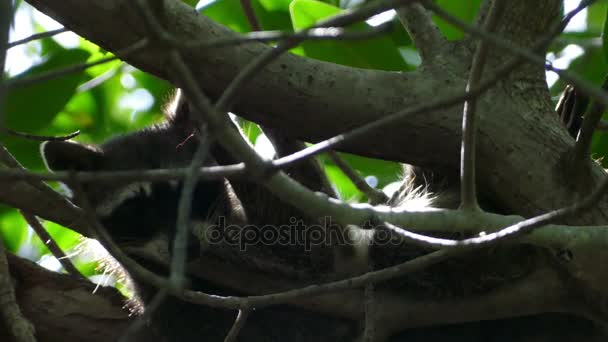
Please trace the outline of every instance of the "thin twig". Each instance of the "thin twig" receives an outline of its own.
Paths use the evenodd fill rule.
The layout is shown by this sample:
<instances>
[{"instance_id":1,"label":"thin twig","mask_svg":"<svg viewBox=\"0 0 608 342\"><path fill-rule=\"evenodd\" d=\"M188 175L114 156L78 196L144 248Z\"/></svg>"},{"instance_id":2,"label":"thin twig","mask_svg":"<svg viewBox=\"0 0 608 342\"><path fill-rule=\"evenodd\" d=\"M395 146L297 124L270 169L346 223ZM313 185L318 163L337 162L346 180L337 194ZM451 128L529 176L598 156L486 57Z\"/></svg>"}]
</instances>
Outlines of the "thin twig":
<instances>
[{"instance_id":1,"label":"thin twig","mask_svg":"<svg viewBox=\"0 0 608 342\"><path fill-rule=\"evenodd\" d=\"M233 342L237 340L238 335L243 327L246 323L251 312L251 309L247 308L239 309L237 316L230 330L224 340L224 342Z\"/></svg>"},{"instance_id":2,"label":"thin twig","mask_svg":"<svg viewBox=\"0 0 608 342\"><path fill-rule=\"evenodd\" d=\"M4 130L8 134L18 137L30 140L37 141L65 141L74 138L80 134L79 130L64 136L44 136L21 132L10 129L3 127L5 128L0 128L0 130Z\"/></svg>"},{"instance_id":3,"label":"thin twig","mask_svg":"<svg viewBox=\"0 0 608 342\"><path fill-rule=\"evenodd\" d=\"M362 14L370 16L376 14L382 11L390 9L388 4L414 0L386 0L379 4L381 9L375 10L376 6L366 6L375 8L371 10L367 9L363 12L356 11L349 15L336 21L335 25L331 25L333 20L323 25L318 25L312 28L296 32L273 31L275 30L250 32L231 37L224 37L216 39L194 39L186 40L175 37L168 31L154 32L160 43L174 48L181 49L211 48L263 42L288 41L297 40L351 40L368 39L378 35L389 32L393 28L390 23L383 24L364 32L357 31L349 32L339 26L345 26L357 20L364 19ZM158 23L156 19L151 23Z\"/></svg>"},{"instance_id":4,"label":"thin twig","mask_svg":"<svg viewBox=\"0 0 608 342\"><path fill-rule=\"evenodd\" d=\"M111 68L100 75L99 75L94 78L79 85L76 90L77 93L81 93L92 90L94 88L102 84L117 74L124 62L120 65L115 68Z\"/></svg>"},{"instance_id":5,"label":"thin twig","mask_svg":"<svg viewBox=\"0 0 608 342\"><path fill-rule=\"evenodd\" d=\"M184 287L185 277L188 239L190 234L189 229L189 223L191 214L192 200L198 179L198 170L203 164L207 157L211 139L202 132L199 145L190 164L189 169L183 184L178 204L176 231L174 238L170 280L173 286L180 288Z\"/></svg>"},{"instance_id":6,"label":"thin twig","mask_svg":"<svg viewBox=\"0 0 608 342\"><path fill-rule=\"evenodd\" d=\"M378 204L387 203L389 197L383 192L371 187L353 168L340 157L337 152L333 151L329 151L328 155L334 164L339 167L342 171L351 181L355 185L359 191L363 192L369 199L371 204Z\"/></svg>"},{"instance_id":7,"label":"thin twig","mask_svg":"<svg viewBox=\"0 0 608 342\"><path fill-rule=\"evenodd\" d=\"M389 33L393 28L392 23L386 23L362 32L359 31L351 32L339 27L316 28L306 32L299 32L293 33L281 31L261 31L245 33L236 37L229 37L207 40L181 41L176 44L181 48L203 48L201 47L214 48L264 42L271 42L300 39L310 41L339 40L361 40L373 38L382 34Z\"/></svg>"},{"instance_id":8,"label":"thin twig","mask_svg":"<svg viewBox=\"0 0 608 342\"><path fill-rule=\"evenodd\" d=\"M399 8L396 12L401 22L404 26L412 39L421 56L423 63L432 63L433 60L440 56L442 50L447 42L445 38L433 22L431 17L427 10L419 3L415 3Z\"/></svg>"},{"instance_id":9,"label":"thin twig","mask_svg":"<svg viewBox=\"0 0 608 342\"><path fill-rule=\"evenodd\" d=\"M33 215L22 210L20 212L26 221L40 239L47 247L51 253L60 263L66 271L69 274L83 280L87 280L74 265L69 258L50 235L38 219Z\"/></svg>"},{"instance_id":10,"label":"thin twig","mask_svg":"<svg viewBox=\"0 0 608 342\"><path fill-rule=\"evenodd\" d=\"M480 210L477 200L476 179L476 154L477 118L476 111L477 97L472 97L465 101L463 111L461 162L460 177L461 175L461 208L465 210ZM465 91L469 92L471 88L476 88L481 80L488 53L488 45L483 39L479 44L474 55L471 69ZM484 23L484 30L488 32L494 31L496 27L504 5L503 0L494 0Z\"/></svg>"},{"instance_id":11,"label":"thin twig","mask_svg":"<svg viewBox=\"0 0 608 342\"><path fill-rule=\"evenodd\" d=\"M147 39L142 39L130 46L117 51L115 55L97 60L92 62L72 65L64 68L54 70L34 76L23 78L13 78L6 81L4 85L4 88L16 89L22 87L43 82L48 80L83 71L91 67L113 61L143 49L147 44Z\"/></svg>"},{"instance_id":12,"label":"thin twig","mask_svg":"<svg viewBox=\"0 0 608 342\"><path fill-rule=\"evenodd\" d=\"M73 177L76 181L84 183L101 182L109 182L113 181L120 182L141 181L160 182L174 180L184 180L188 173L188 168L177 168L175 169L131 170L127 171L80 171L76 172L72 175L67 171L43 172L34 172L18 169L0 170L0 180L53 181L67 182ZM225 178L243 178L246 172L244 163L221 166L210 166L200 168L198 177L203 180L215 180Z\"/></svg>"},{"instance_id":13,"label":"thin twig","mask_svg":"<svg viewBox=\"0 0 608 342\"><path fill-rule=\"evenodd\" d=\"M591 145L593 134L600 122L606 106L594 100L584 115L583 120L576 142L574 149L574 158L575 164L579 164L587 158L591 152ZM605 77L601 88L605 91L608 90L608 76Z\"/></svg>"},{"instance_id":14,"label":"thin twig","mask_svg":"<svg viewBox=\"0 0 608 342\"><path fill-rule=\"evenodd\" d=\"M457 249L473 245L488 247L509 240L519 237L545 225L577 215L593 206L598 202L608 189L608 177L605 177L597 188L588 196L572 205L555 210L549 212L517 223L504 228L496 232L462 240L456 240L436 238L410 232L386 222L387 227L397 233L408 241L426 247L438 248Z\"/></svg>"},{"instance_id":15,"label":"thin twig","mask_svg":"<svg viewBox=\"0 0 608 342\"><path fill-rule=\"evenodd\" d=\"M9 49L22 44L25 44L32 41L51 37L69 31L65 28L61 28L59 29L53 30L34 34L22 39L8 43L7 48L8 49Z\"/></svg>"},{"instance_id":16,"label":"thin twig","mask_svg":"<svg viewBox=\"0 0 608 342\"><path fill-rule=\"evenodd\" d=\"M262 30L262 28L255 14L254 8L253 8L251 0L240 0L240 3L244 13L251 27L252 32L253 31L258 31Z\"/></svg>"}]
</instances>

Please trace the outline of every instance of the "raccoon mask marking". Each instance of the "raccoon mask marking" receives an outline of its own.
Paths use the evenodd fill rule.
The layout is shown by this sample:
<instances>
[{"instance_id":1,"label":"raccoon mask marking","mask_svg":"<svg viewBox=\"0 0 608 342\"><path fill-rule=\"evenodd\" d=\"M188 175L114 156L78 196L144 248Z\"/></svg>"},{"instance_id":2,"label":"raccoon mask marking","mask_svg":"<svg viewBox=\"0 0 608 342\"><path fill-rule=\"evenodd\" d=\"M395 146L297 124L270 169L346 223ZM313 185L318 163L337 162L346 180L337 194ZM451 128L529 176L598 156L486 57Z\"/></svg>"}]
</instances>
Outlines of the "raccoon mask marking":
<instances>
[{"instance_id":1,"label":"raccoon mask marking","mask_svg":"<svg viewBox=\"0 0 608 342\"><path fill-rule=\"evenodd\" d=\"M197 146L196 138L184 143L189 134L185 127L173 121L168 122L137 132L117 137L97 146L61 141L48 141L41 146L41 151L47 166L50 170L99 171L142 170L188 166ZM99 218L110 234L118 241L143 241L152 238L159 233L167 233L170 237L174 229L182 182L113 182L91 182L82 184L84 192ZM221 180L215 181L202 181L197 184L193 197L192 220L206 220L210 213L219 209L216 203L225 193L225 183ZM213 165L214 161L208 157L205 165Z\"/></svg>"}]
</instances>

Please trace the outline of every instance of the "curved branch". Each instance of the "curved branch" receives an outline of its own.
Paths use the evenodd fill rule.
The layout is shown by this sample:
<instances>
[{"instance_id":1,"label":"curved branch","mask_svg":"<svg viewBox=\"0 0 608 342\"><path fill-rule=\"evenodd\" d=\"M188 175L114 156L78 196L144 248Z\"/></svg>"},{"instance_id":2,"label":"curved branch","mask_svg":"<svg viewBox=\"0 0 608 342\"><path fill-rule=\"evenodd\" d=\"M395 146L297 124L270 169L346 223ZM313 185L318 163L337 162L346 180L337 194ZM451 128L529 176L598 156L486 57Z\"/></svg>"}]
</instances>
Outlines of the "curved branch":
<instances>
[{"instance_id":1,"label":"curved branch","mask_svg":"<svg viewBox=\"0 0 608 342\"><path fill-rule=\"evenodd\" d=\"M397 14L401 22L405 27L407 31L421 55L423 63L433 63L433 60L439 56L443 51L444 44L447 42L437 27L432 21L430 15L424 7L419 3L412 3L414 4L397 9Z\"/></svg>"}]
</instances>

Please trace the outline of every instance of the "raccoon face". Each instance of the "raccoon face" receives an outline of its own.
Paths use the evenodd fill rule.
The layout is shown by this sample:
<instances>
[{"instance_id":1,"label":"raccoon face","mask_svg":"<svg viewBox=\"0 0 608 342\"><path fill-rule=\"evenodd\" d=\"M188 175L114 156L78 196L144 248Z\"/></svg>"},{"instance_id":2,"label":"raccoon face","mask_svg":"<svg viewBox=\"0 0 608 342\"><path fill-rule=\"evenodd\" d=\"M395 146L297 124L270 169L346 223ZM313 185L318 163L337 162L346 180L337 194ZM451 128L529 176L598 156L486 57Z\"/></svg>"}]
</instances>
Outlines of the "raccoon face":
<instances>
[{"instance_id":1,"label":"raccoon face","mask_svg":"<svg viewBox=\"0 0 608 342\"><path fill-rule=\"evenodd\" d=\"M164 124L112 139L100 145L86 145L63 141L48 141L41 146L41 152L48 169L55 171L97 171L142 170L188 166L198 145L197 138L189 139L190 133L174 122L170 121ZM131 241L144 242L153 238L159 233L165 233L170 237L174 230L182 185L179 181L165 182L89 182L81 184L84 192L100 221L117 242L127 242ZM193 198L192 219L206 220L215 209L224 192L224 181L200 181L196 186ZM209 157L205 165L213 165L214 161Z\"/></svg>"}]
</instances>

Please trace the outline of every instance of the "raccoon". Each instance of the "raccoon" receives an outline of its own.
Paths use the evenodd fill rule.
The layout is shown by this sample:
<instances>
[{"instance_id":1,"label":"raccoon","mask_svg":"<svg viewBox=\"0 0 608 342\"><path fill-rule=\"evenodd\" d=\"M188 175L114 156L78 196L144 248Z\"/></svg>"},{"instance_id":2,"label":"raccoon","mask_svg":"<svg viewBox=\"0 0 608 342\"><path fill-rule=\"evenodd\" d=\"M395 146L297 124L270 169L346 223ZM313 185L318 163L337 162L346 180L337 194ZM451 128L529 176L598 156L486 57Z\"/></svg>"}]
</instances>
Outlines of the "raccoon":
<instances>
[{"instance_id":1,"label":"raccoon","mask_svg":"<svg viewBox=\"0 0 608 342\"><path fill-rule=\"evenodd\" d=\"M291 205L283 203L263 187L246 180L198 180L193 192L188 255L192 258L215 258L246 269L272 274L309 284L363 273L369 270L391 266L430 252L408 244L382 225L369 229L350 227L342 228L307 215ZM177 217L177 207L184 184L176 182L92 182L81 186L98 219L121 248L146 267L160 274L167 274ZM116 137L98 145L86 145L64 141L48 141L40 147L47 166L50 170L102 171L119 170L141 170L184 167L189 165L199 145L200 133L191 119L191 110L185 98L179 94L167 109L167 119L162 123L137 132ZM379 289L403 292L415 297L432 299L480 294L527 273L535 263L529 261L535 253L518 247L505 251L485 251L437 265L426 271L379 285ZM360 335L361 326L352 320L321 315L290 306L277 306L254 311L238 336L240 341L353 341ZM153 314L146 328L166 341L223 340L235 319L237 312L191 304L169 296ZM458 207L459 195L457 172L434 172L420 168L408 166L404 169L403 184L387 204L391 206L454 209ZM260 243L248 245L246 250L226 242L201 245L200 230L221 232L228 225L234 225L243 230L258 229L257 233L273 227L282 227L294 222L320 227L326 233L348 232L346 236L338 234L334 242L309 246L280 241L271 245ZM241 290L228 288L203 277L189 274L190 288L220 295L249 295ZM316 170L308 167L288 171L290 175L313 190L329 193L322 185ZM238 161L215 143L203 163L207 166L232 164ZM157 290L134 278L135 290L145 308ZM501 269L492 264L489 270L485 259L498 256L519 267ZM398 243L378 245L377 232L381 232ZM467 237L454 232L446 232L436 236L451 238ZM461 279L472 269L480 270L469 279ZM527 256L523 263L513 263L522 255Z\"/></svg>"},{"instance_id":2,"label":"raccoon","mask_svg":"<svg viewBox=\"0 0 608 342\"><path fill-rule=\"evenodd\" d=\"M213 227L217 230L230 225L250 229L279 226L291 222L304 222L306 226L316 221L289 205L282 203L268 191L255 183L237 180L198 180L193 192L188 255L192 258L216 258L239 266L264 272L276 272L295 279L306 279L333 272L332 246L319 245L303 252L300 245L278 243L271 248L263 244L250 244L245 252L237 245L221 242L202 249L197 229L202 226ZM121 248L147 268L160 274L167 274L177 217L177 208L183 186L182 182L112 182L82 183L82 189L98 220ZM41 146L41 153L49 170L101 171L136 170L188 167L199 145L199 135L190 117L190 107L179 93L167 110L167 118L164 122L134 133L118 136L99 145L88 145L65 141L48 141ZM317 314L286 306L278 306L273 308L256 310L239 335L239 339L249 341L293 340L298 341L351 341L358 330L355 323L345 319L321 317ZM170 296L154 313L147 327L165 341L223 340L235 319L236 312L190 304ZM193 289L220 295L247 295L241 292L229 289L192 275L188 282ZM219 146L213 145L203 164L207 166L228 164L237 162ZM157 290L134 278L135 292L141 299L144 309ZM291 175L315 187L315 172L310 170L292 170ZM322 191L320 185L312 190Z\"/></svg>"}]
</instances>

